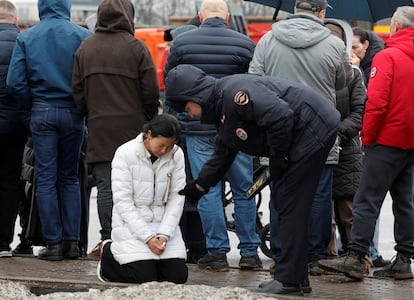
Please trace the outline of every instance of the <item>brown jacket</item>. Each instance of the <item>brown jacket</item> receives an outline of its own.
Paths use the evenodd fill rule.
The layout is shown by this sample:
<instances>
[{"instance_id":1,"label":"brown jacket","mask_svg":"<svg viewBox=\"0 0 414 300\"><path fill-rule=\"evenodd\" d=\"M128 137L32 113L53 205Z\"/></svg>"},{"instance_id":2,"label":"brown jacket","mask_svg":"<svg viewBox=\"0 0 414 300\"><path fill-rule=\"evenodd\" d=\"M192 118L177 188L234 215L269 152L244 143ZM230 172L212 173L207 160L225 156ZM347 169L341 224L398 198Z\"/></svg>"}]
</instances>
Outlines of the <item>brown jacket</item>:
<instances>
[{"instance_id":1,"label":"brown jacket","mask_svg":"<svg viewBox=\"0 0 414 300\"><path fill-rule=\"evenodd\" d=\"M76 53L74 62L72 86L74 99L78 107L87 117L88 134L87 147L87 159L88 163L111 161L117 147L138 135L142 128L143 124L156 115L158 111L159 99L159 89L155 67L150 54L144 43L134 37L133 8L129 0L103 0L98 8L97 23L94 34L83 42Z\"/></svg>"}]
</instances>

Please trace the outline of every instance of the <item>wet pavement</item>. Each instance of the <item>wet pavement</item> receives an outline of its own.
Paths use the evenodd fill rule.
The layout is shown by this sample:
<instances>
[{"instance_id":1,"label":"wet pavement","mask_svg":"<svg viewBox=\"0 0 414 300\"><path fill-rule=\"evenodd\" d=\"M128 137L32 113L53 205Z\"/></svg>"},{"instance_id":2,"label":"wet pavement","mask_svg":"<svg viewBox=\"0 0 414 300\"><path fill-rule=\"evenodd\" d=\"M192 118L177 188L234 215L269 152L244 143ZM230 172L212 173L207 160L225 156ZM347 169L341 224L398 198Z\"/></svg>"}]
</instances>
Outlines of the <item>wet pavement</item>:
<instances>
[{"instance_id":1,"label":"wet pavement","mask_svg":"<svg viewBox=\"0 0 414 300\"><path fill-rule=\"evenodd\" d=\"M85 259L73 260L67 260L56 262L43 261L33 257L13 257L11 258L0 258L0 280L10 280L22 283L29 287L31 292L38 295L53 292L66 292L87 291L91 289L98 289L102 290L114 287L125 287L130 285L126 284L102 282L96 276L97 261ZM276 296L280 299L299 299L304 298L319 299L414 299L414 280L398 281L387 279L378 279L371 276L366 278L362 281L353 281L340 274L331 274L320 276L311 276L310 280L313 292L302 297L284 296ZM217 287L240 287L249 289L254 288L261 282L273 278L266 269L258 271L243 271L236 268L238 261L230 260L229 262L232 267L229 272L215 272L199 269L195 264L188 264L189 274L188 285L207 285ZM265 268L269 266L270 261L265 262Z\"/></svg>"}]
</instances>

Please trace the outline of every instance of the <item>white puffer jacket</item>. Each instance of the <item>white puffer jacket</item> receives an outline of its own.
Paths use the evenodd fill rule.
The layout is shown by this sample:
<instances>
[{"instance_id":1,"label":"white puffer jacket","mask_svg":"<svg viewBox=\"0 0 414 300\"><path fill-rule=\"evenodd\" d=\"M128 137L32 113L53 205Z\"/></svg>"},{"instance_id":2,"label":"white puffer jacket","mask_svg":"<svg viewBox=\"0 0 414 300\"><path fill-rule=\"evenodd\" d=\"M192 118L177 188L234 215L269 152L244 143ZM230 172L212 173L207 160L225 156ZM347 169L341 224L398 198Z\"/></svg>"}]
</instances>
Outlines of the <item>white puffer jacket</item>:
<instances>
[{"instance_id":1,"label":"white puffer jacket","mask_svg":"<svg viewBox=\"0 0 414 300\"><path fill-rule=\"evenodd\" d=\"M137 138L122 145L117 149L112 162L112 183L113 201L112 230L111 234L112 238L111 250L115 258L120 264L124 264L140 260L178 258L186 259L186 249L179 226L184 204L184 196L179 195L178 191L184 187L186 183L184 153L176 144L172 151L162 156L155 172L143 142L142 132ZM151 252L146 242L156 235L162 235L168 238L166 250L159 256Z\"/></svg>"}]
</instances>

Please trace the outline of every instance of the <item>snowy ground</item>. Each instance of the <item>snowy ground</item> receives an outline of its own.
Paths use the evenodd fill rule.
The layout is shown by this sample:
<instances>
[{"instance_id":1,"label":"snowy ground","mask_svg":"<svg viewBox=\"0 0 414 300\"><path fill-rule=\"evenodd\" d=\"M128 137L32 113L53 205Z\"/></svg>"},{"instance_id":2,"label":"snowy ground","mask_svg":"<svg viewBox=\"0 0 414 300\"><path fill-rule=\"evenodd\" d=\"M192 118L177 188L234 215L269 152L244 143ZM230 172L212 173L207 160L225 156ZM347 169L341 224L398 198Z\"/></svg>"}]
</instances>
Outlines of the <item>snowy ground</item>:
<instances>
[{"instance_id":1,"label":"snowy ground","mask_svg":"<svg viewBox=\"0 0 414 300\"><path fill-rule=\"evenodd\" d=\"M250 292L242 288L217 288L205 285L177 285L170 283L157 283L153 282L121 289L114 288L103 291L95 290L91 290L86 293L56 293L45 295L39 297L35 296L24 286L15 282L0 281L0 293L2 299L88 299L92 300L97 299L101 300L110 299L143 299L147 300L156 299L189 299L193 300L204 299L214 300L229 299L243 299L247 300L270 299ZM388 194L381 211L380 222L380 230L379 249L384 258L390 259L394 255L393 222L393 218L391 206L391 199ZM96 191L94 190L92 194L90 212L89 241L89 250L93 248L99 240L99 224L96 207ZM237 248L237 238L234 233L229 232L232 249L228 256L230 264L239 262L239 254ZM269 191L265 190L263 194L263 202L259 210L263 212L262 224L267 224L269 217L268 207ZM17 234L20 229L16 221L16 236L14 241L12 247L16 246L18 242ZM259 253L265 264L271 261L260 252Z\"/></svg>"}]
</instances>

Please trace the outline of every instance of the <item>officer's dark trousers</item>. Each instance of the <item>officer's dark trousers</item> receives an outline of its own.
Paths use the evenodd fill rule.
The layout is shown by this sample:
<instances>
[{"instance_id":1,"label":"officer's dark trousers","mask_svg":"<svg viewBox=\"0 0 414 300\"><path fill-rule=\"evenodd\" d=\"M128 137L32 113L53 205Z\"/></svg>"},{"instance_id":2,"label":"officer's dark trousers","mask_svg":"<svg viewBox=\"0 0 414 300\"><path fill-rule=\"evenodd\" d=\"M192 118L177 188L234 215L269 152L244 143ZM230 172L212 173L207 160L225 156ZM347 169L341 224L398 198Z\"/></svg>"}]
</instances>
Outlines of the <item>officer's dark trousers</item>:
<instances>
[{"instance_id":1,"label":"officer's dark trousers","mask_svg":"<svg viewBox=\"0 0 414 300\"><path fill-rule=\"evenodd\" d=\"M179 284L182 284L186 282L188 277L188 269L185 263L185 259L176 258L157 260L145 260L137 261L121 265L115 259L110 249L110 243L106 243L103 250L101 261L102 276L109 281L129 283L141 283L155 281L161 282L163 281L167 281Z\"/></svg>"},{"instance_id":2,"label":"officer's dark trousers","mask_svg":"<svg viewBox=\"0 0 414 300\"><path fill-rule=\"evenodd\" d=\"M280 259L278 260L275 275L275 279L285 283L296 284L300 284L308 275L307 265L308 261L308 230L312 204L323 168L329 152L335 141L336 135L333 135L321 150L296 162L290 162L288 170L280 180L273 182L272 193L272 201L275 201L275 207L279 214L279 224L281 247Z\"/></svg>"},{"instance_id":3,"label":"officer's dark trousers","mask_svg":"<svg viewBox=\"0 0 414 300\"><path fill-rule=\"evenodd\" d=\"M369 254L369 246L374 234L376 221L379 215L381 207L387 192L389 191L393 201L393 212L395 220L394 227L394 235L396 244L395 249L398 252L407 257L414 257L414 220L413 185L414 150L404 150L375 144L370 147L364 147L363 171L359 187L354 199L353 206L353 223L351 231L351 241L349 245L349 249Z\"/></svg>"}]
</instances>

